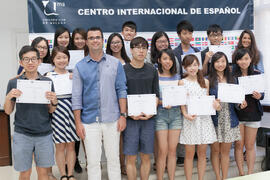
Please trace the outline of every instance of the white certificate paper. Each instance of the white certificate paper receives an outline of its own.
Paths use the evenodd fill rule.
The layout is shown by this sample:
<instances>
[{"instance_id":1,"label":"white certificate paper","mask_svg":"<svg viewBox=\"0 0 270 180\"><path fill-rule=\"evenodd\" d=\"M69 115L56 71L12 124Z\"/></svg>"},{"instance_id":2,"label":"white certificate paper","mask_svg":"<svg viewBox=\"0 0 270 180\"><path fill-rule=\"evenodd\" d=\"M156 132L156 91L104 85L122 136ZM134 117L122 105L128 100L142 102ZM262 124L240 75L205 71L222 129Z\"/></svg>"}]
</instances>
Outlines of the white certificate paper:
<instances>
[{"instance_id":1,"label":"white certificate paper","mask_svg":"<svg viewBox=\"0 0 270 180\"><path fill-rule=\"evenodd\" d=\"M69 76L69 73L65 73L67 74L55 75L51 75L50 78L51 78L53 82L56 95L59 95L72 94L72 81Z\"/></svg>"},{"instance_id":2,"label":"white certificate paper","mask_svg":"<svg viewBox=\"0 0 270 180\"><path fill-rule=\"evenodd\" d=\"M238 77L239 83L243 88L245 92L245 94L252 94L254 90L255 91L260 92L260 93L265 92L266 89L265 84L266 80L265 82L264 74L259 74L257 75L252 75L248 76Z\"/></svg>"},{"instance_id":3,"label":"white certificate paper","mask_svg":"<svg viewBox=\"0 0 270 180\"><path fill-rule=\"evenodd\" d=\"M181 56L182 63L185 56L188 55L193 54L194 55L198 58L200 65L199 64L199 69L202 69L202 65L201 52L195 52L197 53L193 53L182 55ZM183 66L182 67L183 72L186 72Z\"/></svg>"},{"instance_id":4,"label":"white certificate paper","mask_svg":"<svg viewBox=\"0 0 270 180\"><path fill-rule=\"evenodd\" d=\"M187 94L186 89L182 86L166 86L162 88L162 106L165 107L170 106L174 106L185 105L186 104L186 100Z\"/></svg>"},{"instance_id":5,"label":"white certificate paper","mask_svg":"<svg viewBox=\"0 0 270 180\"><path fill-rule=\"evenodd\" d=\"M38 67L38 72L42 75L43 75L48 72L52 71L54 68L51 64L45 63L41 63Z\"/></svg>"},{"instance_id":6,"label":"white certificate paper","mask_svg":"<svg viewBox=\"0 0 270 180\"><path fill-rule=\"evenodd\" d=\"M157 113L156 94L140 94L138 95L127 95L128 109L128 115L131 116L136 116L141 115L142 112L146 114L147 115L156 115Z\"/></svg>"},{"instance_id":7,"label":"white certificate paper","mask_svg":"<svg viewBox=\"0 0 270 180\"><path fill-rule=\"evenodd\" d=\"M19 89L22 93L20 97L16 98L16 102L19 103L25 103L44 104L49 104L50 102L46 97L46 93L47 91L51 91L52 83L51 81L47 81L29 80L22 80L18 79L17 82L17 89Z\"/></svg>"},{"instance_id":8,"label":"white certificate paper","mask_svg":"<svg viewBox=\"0 0 270 180\"><path fill-rule=\"evenodd\" d=\"M218 100L219 98L221 102L234 103L242 103L245 99L245 93L243 88L242 87L242 86L235 84L222 83L218 83Z\"/></svg>"},{"instance_id":9,"label":"white certificate paper","mask_svg":"<svg viewBox=\"0 0 270 180\"><path fill-rule=\"evenodd\" d=\"M227 56L229 64L230 63L232 63L232 58L233 50L231 46L227 45L210 45L209 47L209 51L212 51L213 53L220 52L218 51L222 52Z\"/></svg>"},{"instance_id":10,"label":"white certificate paper","mask_svg":"<svg viewBox=\"0 0 270 180\"><path fill-rule=\"evenodd\" d=\"M69 50L70 55L70 59L69 64L66 68L67 69L73 70L74 69L76 64L81 60L84 58L84 51L82 50Z\"/></svg>"},{"instance_id":11,"label":"white certificate paper","mask_svg":"<svg viewBox=\"0 0 270 180\"><path fill-rule=\"evenodd\" d=\"M188 114L193 115L215 115L216 113L216 111L213 106L213 103L215 99L215 96L201 96L199 97L193 96L188 98L187 108Z\"/></svg>"}]
</instances>

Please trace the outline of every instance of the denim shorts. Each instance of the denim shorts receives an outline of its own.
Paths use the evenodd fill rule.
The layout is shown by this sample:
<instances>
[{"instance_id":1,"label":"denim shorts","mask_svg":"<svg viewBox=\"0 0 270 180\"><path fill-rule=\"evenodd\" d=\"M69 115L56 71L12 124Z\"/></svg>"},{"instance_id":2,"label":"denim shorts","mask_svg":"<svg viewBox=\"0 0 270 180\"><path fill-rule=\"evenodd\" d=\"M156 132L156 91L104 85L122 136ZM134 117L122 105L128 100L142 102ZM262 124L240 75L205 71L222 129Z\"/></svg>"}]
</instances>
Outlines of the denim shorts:
<instances>
[{"instance_id":1,"label":"denim shorts","mask_svg":"<svg viewBox=\"0 0 270 180\"><path fill-rule=\"evenodd\" d=\"M139 152L146 154L152 154L154 150L154 146L155 126L155 117L150 118L152 119L146 120L136 120L130 119L128 116L127 121L127 125L125 130L123 133L123 151L125 155L135 155Z\"/></svg>"},{"instance_id":2,"label":"denim shorts","mask_svg":"<svg viewBox=\"0 0 270 180\"><path fill-rule=\"evenodd\" d=\"M162 108L160 105L158 108L156 119L155 128L156 131L163 130L181 129L182 129L183 123L183 119L182 115L180 111L180 107L173 107L169 109Z\"/></svg>"},{"instance_id":3,"label":"denim shorts","mask_svg":"<svg viewBox=\"0 0 270 180\"><path fill-rule=\"evenodd\" d=\"M20 172L29 170L32 166L32 160L33 154L34 152L35 162L37 167L41 167L45 168L52 167L54 164L54 146L52 138L52 134L47 135L38 137L28 136L20 133L14 132L13 139L13 152L12 150L14 161L14 167L16 171L20 171Z\"/></svg>"},{"instance_id":4,"label":"denim shorts","mask_svg":"<svg viewBox=\"0 0 270 180\"><path fill-rule=\"evenodd\" d=\"M261 125L261 121L239 121L240 126L242 124L245 126L252 128L259 128Z\"/></svg>"}]
</instances>

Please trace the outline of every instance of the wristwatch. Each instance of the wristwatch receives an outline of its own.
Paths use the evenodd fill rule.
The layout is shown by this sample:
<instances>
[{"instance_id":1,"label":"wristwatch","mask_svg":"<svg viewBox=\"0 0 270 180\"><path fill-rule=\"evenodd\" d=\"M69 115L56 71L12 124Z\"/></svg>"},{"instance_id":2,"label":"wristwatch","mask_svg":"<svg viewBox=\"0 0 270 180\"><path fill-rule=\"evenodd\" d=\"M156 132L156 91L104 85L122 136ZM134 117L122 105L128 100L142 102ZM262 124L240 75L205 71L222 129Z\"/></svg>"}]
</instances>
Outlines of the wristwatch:
<instances>
[{"instance_id":1,"label":"wristwatch","mask_svg":"<svg viewBox=\"0 0 270 180\"><path fill-rule=\"evenodd\" d=\"M120 113L120 116L122 116L126 118L127 118L127 113Z\"/></svg>"},{"instance_id":2,"label":"wristwatch","mask_svg":"<svg viewBox=\"0 0 270 180\"><path fill-rule=\"evenodd\" d=\"M53 106L57 106L58 105L58 101L56 104L53 104L51 101L51 105Z\"/></svg>"}]
</instances>

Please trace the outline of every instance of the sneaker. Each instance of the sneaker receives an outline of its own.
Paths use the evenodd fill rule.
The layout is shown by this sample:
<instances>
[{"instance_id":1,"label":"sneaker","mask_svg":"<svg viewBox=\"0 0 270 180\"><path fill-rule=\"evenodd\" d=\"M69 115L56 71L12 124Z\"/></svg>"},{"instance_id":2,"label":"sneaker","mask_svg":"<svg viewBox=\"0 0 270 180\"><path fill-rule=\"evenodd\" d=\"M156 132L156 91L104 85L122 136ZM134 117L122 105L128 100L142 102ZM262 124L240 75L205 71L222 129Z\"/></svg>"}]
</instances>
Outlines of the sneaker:
<instances>
[{"instance_id":1,"label":"sneaker","mask_svg":"<svg viewBox=\"0 0 270 180\"><path fill-rule=\"evenodd\" d=\"M74 169L76 173L81 173L82 171L82 167L81 167L79 162L77 158L75 164Z\"/></svg>"},{"instance_id":2,"label":"sneaker","mask_svg":"<svg viewBox=\"0 0 270 180\"><path fill-rule=\"evenodd\" d=\"M184 157L178 157L177 159L177 163L176 163L178 167L185 165L184 164Z\"/></svg>"}]
</instances>

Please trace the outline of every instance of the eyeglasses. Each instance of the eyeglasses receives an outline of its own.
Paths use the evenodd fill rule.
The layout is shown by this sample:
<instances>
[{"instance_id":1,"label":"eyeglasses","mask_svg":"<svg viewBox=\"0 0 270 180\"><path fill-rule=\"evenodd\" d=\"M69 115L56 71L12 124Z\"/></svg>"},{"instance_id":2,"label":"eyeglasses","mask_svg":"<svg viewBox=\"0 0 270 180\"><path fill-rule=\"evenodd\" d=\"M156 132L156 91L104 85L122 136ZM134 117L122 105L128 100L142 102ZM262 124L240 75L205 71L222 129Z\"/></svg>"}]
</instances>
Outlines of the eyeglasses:
<instances>
[{"instance_id":1,"label":"eyeglasses","mask_svg":"<svg viewBox=\"0 0 270 180\"><path fill-rule=\"evenodd\" d=\"M101 40L103 38L100 36L93 37L92 35L92 37L88 37L87 39L92 41L95 40Z\"/></svg>"},{"instance_id":2,"label":"eyeglasses","mask_svg":"<svg viewBox=\"0 0 270 180\"><path fill-rule=\"evenodd\" d=\"M118 45L122 42L120 41L113 41L112 40L111 45Z\"/></svg>"},{"instance_id":3,"label":"eyeglasses","mask_svg":"<svg viewBox=\"0 0 270 180\"><path fill-rule=\"evenodd\" d=\"M169 42L166 40L157 40L156 43L160 44L164 44Z\"/></svg>"},{"instance_id":4,"label":"eyeglasses","mask_svg":"<svg viewBox=\"0 0 270 180\"><path fill-rule=\"evenodd\" d=\"M222 37L222 34L220 33L212 33L214 34L210 34L209 36L214 38L218 37Z\"/></svg>"},{"instance_id":5,"label":"eyeglasses","mask_svg":"<svg viewBox=\"0 0 270 180\"><path fill-rule=\"evenodd\" d=\"M147 47L141 46L135 46L134 49L141 50L147 50Z\"/></svg>"},{"instance_id":6,"label":"eyeglasses","mask_svg":"<svg viewBox=\"0 0 270 180\"><path fill-rule=\"evenodd\" d=\"M37 49L42 50L43 49L44 50L48 50L48 47L46 46L36 46Z\"/></svg>"},{"instance_id":7,"label":"eyeglasses","mask_svg":"<svg viewBox=\"0 0 270 180\"><path fill-rule=\"evenodd\" d=\"M31 62L36 63L38 62L38 58L36 57L34 57L30 58L26 57L22 59L23 62L28 63L31 61Z\"/></svg>"}]
</instances>

